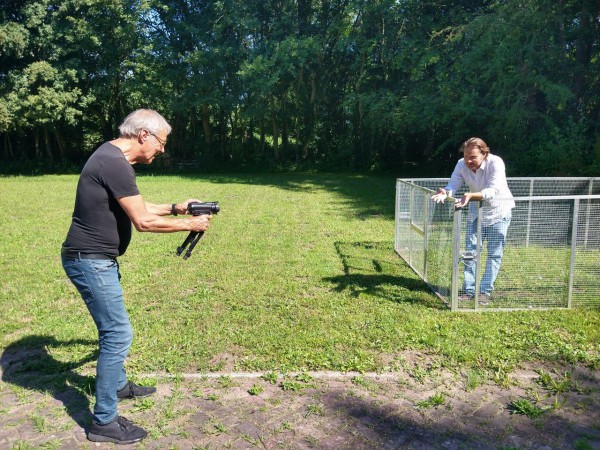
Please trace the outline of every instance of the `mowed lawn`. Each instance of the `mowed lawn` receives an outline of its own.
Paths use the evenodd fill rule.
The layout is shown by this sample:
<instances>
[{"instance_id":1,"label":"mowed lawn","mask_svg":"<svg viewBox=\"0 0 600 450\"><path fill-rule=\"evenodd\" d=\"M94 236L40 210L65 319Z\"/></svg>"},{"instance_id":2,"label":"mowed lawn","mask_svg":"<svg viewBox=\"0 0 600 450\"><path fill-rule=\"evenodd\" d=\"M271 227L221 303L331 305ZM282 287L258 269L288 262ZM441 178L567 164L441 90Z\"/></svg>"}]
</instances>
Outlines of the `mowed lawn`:
<instances>
[{"instance_id":1,"label":"mowed lawn","mask_svg":"<svg viewBox=\"0 0 600 450\"><path fill-rule=\"evenodd\" d=\"M156 203L170 203L190 198L219 202L222 209L188 261L174 255L187 234L135 233L127 254L119 259L125 296L135 336L127 367L132 372L279 371L301 370L384 371L403 367L407 350L425 352L442 366L480 370L496 375L526 362L564 362L600 368L600 311L596 309L467 313L452 313L439 301L393 251L395 178L391 177L338 174L271 174L155 176L140 175L137 182L146 200ZM77 366L95 350L96 329L80 297L62 271L59 252L70 222L78 176L0 177L0 351L34 348L43 342L56 361ZM81 365L82 370L94 366L92 357Z\"/></svg>"}]
</instances>

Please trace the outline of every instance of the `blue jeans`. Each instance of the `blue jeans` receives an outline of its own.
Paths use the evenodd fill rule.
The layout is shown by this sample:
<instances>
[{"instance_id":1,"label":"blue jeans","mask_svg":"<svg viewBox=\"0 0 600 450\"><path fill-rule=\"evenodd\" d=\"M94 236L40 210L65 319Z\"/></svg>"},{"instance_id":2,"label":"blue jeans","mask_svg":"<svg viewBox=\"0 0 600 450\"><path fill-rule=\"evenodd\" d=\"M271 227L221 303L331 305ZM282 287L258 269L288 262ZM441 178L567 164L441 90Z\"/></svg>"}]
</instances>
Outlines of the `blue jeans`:
<instances>
[{"instance_id":1,"label":"blue jeans","mask_svg":"<svg viewBox=\"0 0 600 450\"><path fill-rule=\"evenodd\" d=\"M494 283L499 272L502 260L504 247L506 242L507 231L511 221L511 215L502 219L498 222L492 225L481 227L482 237L482 246L487 240L487 258L484 273L480 283L480 293L482 293L490 295L494 288ZM475 260L464 260L464 277L463 292L468 295L474 295L475 291ZM467 223L465 248L467 252L475 254L477 246L477 219L472 222Z\"/></svg>"},{"instance_id":2,"label":"blue jeans","mask_svg":"<svg viewBox=\"0 0 600 450\"><path fill-rule=\"evenodd\" d=\"M124 304L120 279L119 266L117 260L87 259L71 259L62 256L62 265L68 277L78 290L88 309L97 327L99 344L99 354L96 371L96 402L94 408L94 420L101 425L111 422L117 415L117 391L123 388L128 383L123 364L133 340L132 328Z\"/></svg>"}]
</instances>

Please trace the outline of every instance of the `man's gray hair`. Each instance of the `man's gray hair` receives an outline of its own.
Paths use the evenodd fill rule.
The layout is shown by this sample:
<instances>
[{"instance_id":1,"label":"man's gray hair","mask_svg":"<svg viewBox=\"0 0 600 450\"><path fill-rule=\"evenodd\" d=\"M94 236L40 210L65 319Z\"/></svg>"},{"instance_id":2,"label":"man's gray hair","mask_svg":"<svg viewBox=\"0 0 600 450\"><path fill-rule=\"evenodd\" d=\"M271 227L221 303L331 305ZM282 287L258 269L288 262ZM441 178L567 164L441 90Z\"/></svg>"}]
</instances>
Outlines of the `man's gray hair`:
<instances>
[{"instance_id":1,"label":"man's gray hair","mask_svg":"<svg viewBox=\"0 0 600 450\"><path fill-rule=\"evenodd\" d=\"M132 138L137 136L140 131L147 130L151 133L158 134L164 131L168 135L172 129L164 117L154 110L148 109L138 109L128 115L120 126L119 125L120 136L126 138Z\"/></svg>"}]
</instances>

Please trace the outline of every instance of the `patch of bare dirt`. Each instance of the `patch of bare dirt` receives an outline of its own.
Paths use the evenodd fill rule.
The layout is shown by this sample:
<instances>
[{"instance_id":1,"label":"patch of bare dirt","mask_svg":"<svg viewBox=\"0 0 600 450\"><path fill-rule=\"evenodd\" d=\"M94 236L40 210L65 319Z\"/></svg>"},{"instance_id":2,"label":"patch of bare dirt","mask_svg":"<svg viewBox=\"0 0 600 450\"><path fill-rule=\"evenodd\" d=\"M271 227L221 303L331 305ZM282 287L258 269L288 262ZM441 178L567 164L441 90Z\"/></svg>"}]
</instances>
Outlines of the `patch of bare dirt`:
<instances>
[{"instance_id":1,"label":"patch of bare dirt","mask_svg":"<svg viewBox=\"0 0 600 450\"><path fill-rule=\"evenodd\" d=\"M158 391L153 398L119 403L120 413L148 430L150 436L140 443L118 448L175 449L279 449L600 449L600 379L598 373L581 367L543 368L558 379L567 372L570 378L570 389L560 394L552 393L539 383L539 372L533 367L520 369L510 374L510 382L504 387L491 383L472 385L463 374L429 368L424 376L416 364L392 373L378 374L361 374L317 373L280 375L274 384L256 374L215 374L205 377L195 375L158 379ZM5 355L0 386L0 448L114 448L113 444L94 444L87 441L85 432L91 421L91 378L63 368L55 375L24 372L17 356ZM525 400L543 411L538 418L513 412L510 407L516 400ZM415 363L419 357L408 357Z\"/></svg>"}]
</instances>

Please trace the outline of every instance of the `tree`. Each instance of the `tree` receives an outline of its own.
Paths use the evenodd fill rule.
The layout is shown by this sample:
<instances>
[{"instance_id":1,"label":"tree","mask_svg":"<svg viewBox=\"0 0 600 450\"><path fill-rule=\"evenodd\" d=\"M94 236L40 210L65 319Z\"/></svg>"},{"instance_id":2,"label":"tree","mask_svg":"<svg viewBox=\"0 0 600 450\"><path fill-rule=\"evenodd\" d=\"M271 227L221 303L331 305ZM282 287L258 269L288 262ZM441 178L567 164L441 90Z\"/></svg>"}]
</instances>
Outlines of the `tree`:
<instances>
[{"instance_id":1,"label":"tree","mask_svg":"<svg viewBox=\"0 0 600 450\"><path fill-rule=\"evenodd\" d=\"M600 165L600 4L587 0L219 0L147 0L132 2L122 0L5 0L0 15L0 158L80 160L100 142L114 137L125 114L139 107L159 109L174 126L168 150L175 159L202 159L203 164L248 164L412 171L420 165L430 174L445 174L461 141L471 136L481 136L507 160L511 173L567 174L590 173Z\"/></svg>"}]
</instances>

